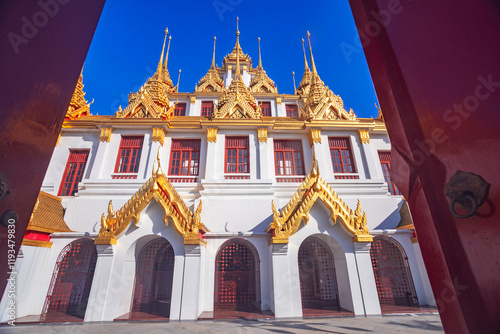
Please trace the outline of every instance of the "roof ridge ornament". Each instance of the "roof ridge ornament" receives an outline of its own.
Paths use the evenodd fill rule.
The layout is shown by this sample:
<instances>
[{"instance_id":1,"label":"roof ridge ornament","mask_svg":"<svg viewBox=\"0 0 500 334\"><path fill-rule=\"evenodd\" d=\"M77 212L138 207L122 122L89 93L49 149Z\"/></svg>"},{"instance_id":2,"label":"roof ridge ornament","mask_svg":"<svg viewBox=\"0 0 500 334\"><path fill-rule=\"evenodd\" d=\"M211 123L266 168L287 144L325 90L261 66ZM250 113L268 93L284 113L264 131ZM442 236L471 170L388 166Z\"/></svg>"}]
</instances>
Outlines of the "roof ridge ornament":
<instances>
[{"instance_id":1,"label":"roof ridge ornament","mask_svg":"<svg viewBox=\"0 0 500 334\"><path fill-rule=\"evenodd\" d=\"M217 70L215 66L215 56L216 42L216 38L214 35L214 41L213 54L211 66L205 76L200 79L198 83L195 87L195 92L222 92L226 89L222 80L219 75Z\"/></svg>"},{"instance_id":2,"label":"roof ridge ornament","mask_svg":"<svg viewBox=\"0 0 500 334\"><path fill-rule=\"evenodd\" d=\"M161 77L161 73L163 65L163 59L165 47L167 35L168 35L168 26L165 30L165 35L162 50L160 58L157 69L158 76L159 80Z\"/></svg>"},{"instance_id":3,"label":"roof ridge ornament","mask_svg":"<svg viewBox=\"0 0 500 334\"><path fill-rule=\"evenodd\" d=\"M303 95L307 95L308 94L310 89L311 79L312 74L309 68L306 55L304 43L305 41L302 37L302 44L304 60L304 73L301 82L300 82L298 90L295 91L295 94Z\"/></svg>"},{"instance_id":4,"label":"roof ridge ornament","mask_svg":"<svg viewBox=\"0 0 500 334\"><path fill-rule=\"evenodd\" d=\"M257 68L257 71L249 86L249 92L266 93L278 93L277 87L274 82L274 81L270 79L265 70L263 69L261 56L260 37L258 37L259 51L259 64Z\"/></svg>"}]
</instances>

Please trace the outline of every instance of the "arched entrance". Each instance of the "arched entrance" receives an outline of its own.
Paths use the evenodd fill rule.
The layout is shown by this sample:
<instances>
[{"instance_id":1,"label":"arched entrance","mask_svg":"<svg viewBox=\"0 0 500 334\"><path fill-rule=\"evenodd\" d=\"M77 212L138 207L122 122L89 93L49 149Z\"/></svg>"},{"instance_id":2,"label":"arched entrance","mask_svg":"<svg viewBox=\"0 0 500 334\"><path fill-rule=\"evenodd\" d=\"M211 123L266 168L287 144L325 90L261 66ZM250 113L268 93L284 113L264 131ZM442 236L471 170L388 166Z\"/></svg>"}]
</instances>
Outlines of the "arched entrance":
<instances>
[{"instance_id":1,"label":"arched entrance","mask_svg":"<svg viewBox=\"0 0 500 334\"><path fill-rule=\"evenodd\" d=\"M97 259L97 253L96 248L92 239L78 239L67 245L61 252L57 260L42 313L41 321L55 321L59 320L70 321L83 321L85 314Z\"/></svg>"},{"instance_id":2,"label":"arched entrance","mask_svg":"<svg viewBox=\"0 0 500 334\"><path fill-rule=\"evenodd\" d=\"M173 249L170 243L166 240L162 238L158 238L151 241L143 247L139 255L136 267L135 285L133 297L132 309L132 313L140 312L162 317L169 317L170 311L175 257Z\"/></svg>"},{"instance_id":3,"label":"arched entrance","mask_svg":"<svg viewBox=\"0 0 500 334\"><path fill-rule=\"evenodd\" d=\"M215 271L215 301L214 310L220 310L249 311L260 309L260 284L259 259L256 251L250 243L242 239L232 239L223 244L219 250L216 258Z\"/></svg>"},{"instance_id":4,"label":"arched entrance","mask_svg":"<svg viewBox=\"0 0 500 334\"><path fill-rule=\"evenodd\" d=\"M301 245L299 249L298 256L299 273L301 293L302 305L302 309L322 309L339 310L339 305L338 289L333 254L329 247L321 240L315 237L308 237Z\"/></svg>"},{"instance_id":5,"label":"arched entrance","mask_svg":"<svg viewBox=\"0 0 500 334\"><path fill-rule=\"evenodd\" d=\"M372 243L370 251L377 289L382 310L384 313L384 306L406 306L415 307L419 305L407 257L405 251L399 243L391 238L384 236L377 236Z\"/></svg>"}]
</instances>

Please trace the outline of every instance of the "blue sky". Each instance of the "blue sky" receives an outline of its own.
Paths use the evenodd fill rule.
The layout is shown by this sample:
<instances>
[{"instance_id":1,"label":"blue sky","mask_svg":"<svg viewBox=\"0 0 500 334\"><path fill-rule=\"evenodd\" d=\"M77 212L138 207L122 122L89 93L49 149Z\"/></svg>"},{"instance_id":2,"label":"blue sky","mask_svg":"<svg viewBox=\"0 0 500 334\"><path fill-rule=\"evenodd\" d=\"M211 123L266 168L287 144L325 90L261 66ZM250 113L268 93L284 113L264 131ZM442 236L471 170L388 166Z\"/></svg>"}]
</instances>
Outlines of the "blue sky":
<instances>
[{"instance_id":1,"label":"blue sky","mask_svg":"<svg viewBox=\"0 0 500 334\"><path fill-rule=\"evenodd\" d=\"M377 101L372 82L356 31L354 21L347 0L321 1L260 1L238 0L172 1L129 1L107 0L85 63L83 73L84 90L88 101L95 100L90 109L92 114L111 115L117 110L119 105L126 107L128 93L136 91L155 71L159 60L166 26L172 38L168 66L173 82L177 83L178 70L182 69L179 92L193 92L197 82L208 70L212 59L213 37L217 36L216 63L221 66L223 57L231 51L235 43L236 17L239 16L240 43L244 52L250 56L254 67L258 66L258 36L261 40L263 66L269 76L277 84L279 93L293 94L292 70L298 87L304 68L301 39L305 39L307 44L306 31L310 31L314 58L321 80L343 99L345 109L353 108L358 117L376 117L378 113L374 105Z\"/></svg>"}]
</instances>

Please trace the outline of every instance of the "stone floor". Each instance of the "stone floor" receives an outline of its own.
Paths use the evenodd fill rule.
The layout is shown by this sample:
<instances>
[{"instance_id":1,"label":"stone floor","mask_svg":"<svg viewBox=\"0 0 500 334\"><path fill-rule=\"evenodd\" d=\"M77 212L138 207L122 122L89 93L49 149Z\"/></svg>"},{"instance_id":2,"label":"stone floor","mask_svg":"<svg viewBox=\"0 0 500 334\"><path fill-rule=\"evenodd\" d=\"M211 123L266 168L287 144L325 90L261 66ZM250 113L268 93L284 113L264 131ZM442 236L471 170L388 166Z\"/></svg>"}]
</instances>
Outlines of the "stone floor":
<instances>
[{"instance_id":1,"label":"stone floor","mask_svg":"<svg viewBox=\"0 0 500 334\"><path fill-rule=\"evenodd\" d=\"M281 334L292 333L306 334L313 333L411 333L444 333L438 313L428 313L426 314L406 314L388 315L373 317L340 317L280 320L268 319L228 320L181 322L129 322L125 321L115 322L91 323L34 324L18 324L14 327L7 325L0 325L0 333L7 334L15 333L30 334L61 334L65 333L78 334L118 333L123 334L150 333L199 333L208 334L277 333Z\"/></svg>"}]
</instances>

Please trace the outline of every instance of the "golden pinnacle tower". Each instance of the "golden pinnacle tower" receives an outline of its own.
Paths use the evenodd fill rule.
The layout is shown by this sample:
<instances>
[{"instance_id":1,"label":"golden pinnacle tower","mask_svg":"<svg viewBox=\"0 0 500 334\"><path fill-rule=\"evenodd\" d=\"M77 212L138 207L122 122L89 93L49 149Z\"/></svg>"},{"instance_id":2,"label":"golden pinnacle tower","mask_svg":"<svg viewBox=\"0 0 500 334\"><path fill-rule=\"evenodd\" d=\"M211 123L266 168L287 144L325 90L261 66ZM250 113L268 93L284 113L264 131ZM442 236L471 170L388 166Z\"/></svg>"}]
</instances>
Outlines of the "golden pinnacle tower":
<instances>
[{"instance_id":1,"label":"golden pinnacle tower","mask_svg":"<svg viewBox=\"0 0 500 334\"><path fill-rule=\"evenodd\" d=\"M205 76L200 79L195 89L195 92L223 92L225 89L224 83L220 77L215 65L215 55L216 37L214 37L214 42L212 62L211 66Z\"/></svg>"},{"instance_id":2,"label":"golden pinnacle tower","mask_svg":"<svg viewBox=\"0 0 500 334\"><path fill-rule=\"evenodd\" d=\"M249 92L270 93L278 93L277 87L275 85L274 81L269 78L262 66L261 52L260 43L260 37L258 38L259 48L259 64L255 76L250 83L249 88Z\"/></svg>"}]
</instances>

